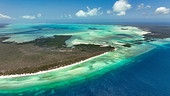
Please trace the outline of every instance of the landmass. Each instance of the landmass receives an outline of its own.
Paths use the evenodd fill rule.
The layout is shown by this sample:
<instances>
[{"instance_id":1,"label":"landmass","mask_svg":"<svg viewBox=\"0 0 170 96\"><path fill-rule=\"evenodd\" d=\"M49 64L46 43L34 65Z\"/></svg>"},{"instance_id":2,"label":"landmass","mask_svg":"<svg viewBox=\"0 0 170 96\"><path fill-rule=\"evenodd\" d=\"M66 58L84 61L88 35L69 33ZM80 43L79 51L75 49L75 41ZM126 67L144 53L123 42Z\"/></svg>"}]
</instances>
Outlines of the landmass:
<instances>
[{"instance_id":1,"label":"landmass","mask_svg":"<svg viewBox=\"0 0 170 96\"><path fill-rule=\"evenodd\" d=\"M9 24L0 24L0 28L3 28L7 25Z\"/></svg>"},{"instance_id":2,"label":"landmass","mask_svg":"<svg viewBox=\"0 0 170 96\"><path fill-rule=\"evenodd\" d=\"M125 26L132 26L140 28L142 30L147 31L152 33L146 34L145 33L144 37L149 39L153 38L157 38L161 39L170 38L170 26L168 25L161 25L147 24L131 24L127 25L122 25Z\"/></svg>"},{"instance_id":3,"label":"landmass","mask_svg":"<svg viewBox=\"0 0 170 96\"><path fill-rule=\"evenodd\" d=\"M70 36L59 36L55 35L57 36L46 38L39 38L33 41L22 43L9 42L7 43L1 42L6 39L8 38L6 37L0 37L0 62L0 75L11 75L18 74L33 73L41 71L48 70L61 67L75 63L104 53L109 51L113 51L115 47L106 46L108 47L102 47L99 45L95 45L89 44L85 45L85 44L76 45L72 47L67 47L65 43L65 41L72 37Z\"/></svg>"}]
</instances>

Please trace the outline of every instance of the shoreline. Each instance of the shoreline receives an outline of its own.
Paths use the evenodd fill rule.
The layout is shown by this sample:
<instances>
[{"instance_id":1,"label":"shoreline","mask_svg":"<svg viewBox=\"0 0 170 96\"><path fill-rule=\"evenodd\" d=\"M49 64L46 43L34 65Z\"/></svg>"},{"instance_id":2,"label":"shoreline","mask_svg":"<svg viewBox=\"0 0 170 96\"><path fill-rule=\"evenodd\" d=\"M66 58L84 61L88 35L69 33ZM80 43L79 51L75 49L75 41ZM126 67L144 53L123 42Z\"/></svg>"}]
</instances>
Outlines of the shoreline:
<instances>
[{"instance_id":1,"label":"shoreline","mask_svg":"<svg viewBox=\"0 0 170 96\"><path fill-rule=\"evenodd\" d=\"M47 70L43 71L41 71L34 73L18 74L12 75L1 75L0 78L10 78L21 77L30 76L37 75L50 72L59 70L73 66L78 65L80 64L88 61L96 58L107 54L108 53L110 52L105 52L105 53L95 56L89 58L84 60L82 60L79 62L78 62L65 66L54 69ZM116 50L115 48L114 50Z\"/></svg>"}]
</instances>

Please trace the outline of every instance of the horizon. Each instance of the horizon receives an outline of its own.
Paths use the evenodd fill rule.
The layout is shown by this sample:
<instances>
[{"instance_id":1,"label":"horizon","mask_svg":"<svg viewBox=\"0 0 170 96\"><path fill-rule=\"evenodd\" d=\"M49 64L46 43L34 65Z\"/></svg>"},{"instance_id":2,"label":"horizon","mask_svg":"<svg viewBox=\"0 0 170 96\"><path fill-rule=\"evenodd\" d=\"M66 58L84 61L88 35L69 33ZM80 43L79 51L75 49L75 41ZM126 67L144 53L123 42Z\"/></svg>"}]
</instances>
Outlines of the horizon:
<instances>
[{"instance_id":1,"label":"horizon","mask_svg":"<svg viewBox=\"0 0 170 96\"><path fill-rule=\"evenodd\" d=\"M30 1L14 0L12 2L9 0L0 0L0 19L1 23L19 23L40 22L44 22L69 23L77 23L75 22L81 23L102 22L112 22L110 23L119 22L117 23L126 22L130 23L137 22L170 22L170 4L168 0L164 0L164 2L158 1L149 1L145 0L141 1L125 0L109 0L105 1L101 0L92 0L94 1L88 0L61 0L63 1L57 0L53 0L53 2L49 2L48 0L28 0Z\"/></svg>"}]
</instances>

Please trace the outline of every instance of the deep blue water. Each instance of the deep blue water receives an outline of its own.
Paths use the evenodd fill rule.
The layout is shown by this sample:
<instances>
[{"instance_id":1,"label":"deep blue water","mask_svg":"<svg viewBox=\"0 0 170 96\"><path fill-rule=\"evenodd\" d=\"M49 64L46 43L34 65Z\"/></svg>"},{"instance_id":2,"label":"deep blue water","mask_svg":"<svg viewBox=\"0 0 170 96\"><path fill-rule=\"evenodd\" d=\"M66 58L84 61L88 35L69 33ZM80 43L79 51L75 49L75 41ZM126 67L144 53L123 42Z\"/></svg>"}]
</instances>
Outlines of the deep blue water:
<instances>
[{"instance_id":1,"label":"deep blue water","mask_svg":"<svg viewBox=\"0 0 170 96\"><path fill-rule=\"evenodd\" d=\"M122 67L118 69L105 74L101 76L91 80L85 81L76 85L67 87L62 89L51 89L39 92L33 93L24 93L25 95L46 96L170 96L170 44L163 46L154 50L143 55L137 60L128 65Z\"/></svg>"}]
</instances>

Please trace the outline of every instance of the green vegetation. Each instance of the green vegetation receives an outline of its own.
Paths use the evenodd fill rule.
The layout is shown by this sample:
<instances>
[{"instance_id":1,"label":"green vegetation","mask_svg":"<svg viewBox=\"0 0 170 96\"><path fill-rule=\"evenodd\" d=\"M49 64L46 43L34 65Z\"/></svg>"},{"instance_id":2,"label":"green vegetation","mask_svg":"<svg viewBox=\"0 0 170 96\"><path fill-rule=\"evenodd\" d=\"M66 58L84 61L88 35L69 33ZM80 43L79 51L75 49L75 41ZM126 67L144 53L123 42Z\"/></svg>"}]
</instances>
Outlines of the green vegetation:
<instances>
[{"instance_id":1,"label":"green vegetation","mask_svg":"<svg viewBox=\"0 0 170 96\"><path fill-rule=\"evenodd\" d=\"M72 48L69 48L65 46L65 41L69 39L72 36L53 36L55 37L47 38L40 38L33 41L19 44L15 43L0 43L0 54L1 52L0 59L0 75L20 74L27 73L34 73L40 71L47 70L64 66L72 64L89 58L95 56L102 54L106 52L114 50L114 47L109 47L111 46L105 47L100 47L100 45L95 45L89 44L85 45L85 44L76 45ZM6 38L0 38L0 40L4 40Z\"/></svg>"}]
</instances>

